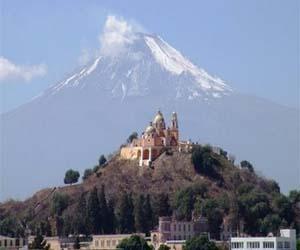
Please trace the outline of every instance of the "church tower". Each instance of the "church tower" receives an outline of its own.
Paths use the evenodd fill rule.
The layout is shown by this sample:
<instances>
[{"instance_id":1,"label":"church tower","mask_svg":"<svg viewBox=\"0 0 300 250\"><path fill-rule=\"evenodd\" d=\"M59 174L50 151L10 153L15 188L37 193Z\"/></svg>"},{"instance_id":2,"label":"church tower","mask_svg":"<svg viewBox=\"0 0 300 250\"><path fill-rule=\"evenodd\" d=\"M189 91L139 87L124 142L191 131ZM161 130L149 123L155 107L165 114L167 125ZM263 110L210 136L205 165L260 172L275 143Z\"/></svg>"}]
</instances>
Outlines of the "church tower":
<instances>
[{"instance_id":1,"label":"church tower","mask_svg":"<svg viewBox=\"0 0 300 250\"><path fill-rule=\"evenodd\" d=\"M178 131L178 124L177 113L175 112L172 113L172 118L171 123L172 121L171 128L173 129L177 129Z\"/></svg>"},{"instance_id":2,"label":"church tower","mask_svg":"<svg viewBox=\"0 0 300 250\"><path fill-rule=\"evenodd\" d=\"M177 143L179 141L179 137L178 122L177 113L175 112L172 113L171 126L171 132L172 136L176 139Z\"/></svg>"}]
</instances>

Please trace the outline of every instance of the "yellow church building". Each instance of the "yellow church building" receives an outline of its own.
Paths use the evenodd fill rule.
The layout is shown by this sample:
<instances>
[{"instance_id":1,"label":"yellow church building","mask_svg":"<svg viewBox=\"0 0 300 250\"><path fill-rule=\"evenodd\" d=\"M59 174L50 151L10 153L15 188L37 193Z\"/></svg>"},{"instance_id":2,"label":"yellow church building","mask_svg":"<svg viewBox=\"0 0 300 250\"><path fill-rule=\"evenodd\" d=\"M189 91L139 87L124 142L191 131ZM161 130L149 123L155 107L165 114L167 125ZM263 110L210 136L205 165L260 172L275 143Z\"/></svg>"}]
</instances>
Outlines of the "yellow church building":
<instances>
[{"instance_id":1,"label":"yellow church building","mask_svg":"<svg viewBox=\"0 0 300 250\"><path fill-rule=\"evenodd\" d=\"M121 157L125 159L138 160L140 166L150 166L153 161L167 149L179 150L179 134L177 114L174 111L172 114L170 127L166 127L165 119L162 113L159 110L151 123L149 125L142 134L140 138L135 139L128 145L122 147L120 153Z\"/></svg>"}]
</instances>

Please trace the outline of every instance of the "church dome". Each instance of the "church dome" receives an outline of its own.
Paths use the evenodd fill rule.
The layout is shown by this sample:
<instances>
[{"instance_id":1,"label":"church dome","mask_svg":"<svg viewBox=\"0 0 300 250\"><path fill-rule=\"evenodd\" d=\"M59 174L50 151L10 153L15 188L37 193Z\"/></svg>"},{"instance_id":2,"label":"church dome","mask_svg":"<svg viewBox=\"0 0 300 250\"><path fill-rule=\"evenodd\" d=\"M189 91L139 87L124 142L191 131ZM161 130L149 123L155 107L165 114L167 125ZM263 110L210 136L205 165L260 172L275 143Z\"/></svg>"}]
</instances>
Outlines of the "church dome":
<instances>
[{"instance_id":1,"label":"church dome","mask_svg":"<svg viewBox=\"0 0 300 250\"><path fill-rule=\"evenodd\" d=\"M145 132L146 134L150 134L154 132L155 130L153 126L151 125L150 125L146 128Z\"/></svg>"},{"instance_id":2,"label":"church dome","mask_svg":"<svg viewBox=\"0 0 300 250\"><path fill-rule=\"evenodd\" d=\"M153 121L153 123L155 123L156 124L161 122L165 120L164 119L162 114L159 110Z\"/></svg>"}]
</instances>

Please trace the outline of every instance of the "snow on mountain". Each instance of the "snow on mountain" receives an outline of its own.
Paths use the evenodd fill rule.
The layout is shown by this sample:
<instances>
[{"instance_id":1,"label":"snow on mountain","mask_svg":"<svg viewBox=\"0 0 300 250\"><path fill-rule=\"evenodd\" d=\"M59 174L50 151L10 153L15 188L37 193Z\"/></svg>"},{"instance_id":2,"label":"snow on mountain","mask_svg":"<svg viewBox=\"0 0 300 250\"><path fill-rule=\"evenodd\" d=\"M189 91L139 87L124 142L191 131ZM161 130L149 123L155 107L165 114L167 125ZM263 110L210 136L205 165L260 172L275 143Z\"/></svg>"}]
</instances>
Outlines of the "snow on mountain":
<instances>
[{"instance_id":1,"label":"snow on mountain","mask_svg":"<svg viewBox=\"0 0 300 250\"><path fill-rule=\"evenodd\" d=\"M204 97L217 98L230 94L233 90L221 79L210 75L204 70L196 66L170 45L157 36L138 33L134 42L129 44L125 53L120 53L114 56L106 55L101 55L80 70L60 83L52 87L52 93L57 93L58 91L71 86L81 86L89 84L95 84L104 90L110 90L112 96L119 96L123 98L127 96L144 96L149 94L159 88L170 93L170 98L185 98L190 100ZM166 85L161 88L162 84Z\"/></svg>"},{"instance_id":2,"label":"snow on mountain","mask_svg":"<svg viewBox=\"0 0 300 250\"><path fill-rule=\"evenodd\" d=\"M145 40L147 44L151 50L157 62L161 64L166 69L175 74L178 75L182 74L183 72L187 72L191 74L195 77L195 80L199 83L201 88L206 90L213 89L211 90L221 91L230 90L229 86L226 85L222 79L215 77L210 76L209 74L202 69L200 69L184 57L183 55L160 38L159 37L155 38L150 36L145 36Z\"/></svg>"}]
</instances>

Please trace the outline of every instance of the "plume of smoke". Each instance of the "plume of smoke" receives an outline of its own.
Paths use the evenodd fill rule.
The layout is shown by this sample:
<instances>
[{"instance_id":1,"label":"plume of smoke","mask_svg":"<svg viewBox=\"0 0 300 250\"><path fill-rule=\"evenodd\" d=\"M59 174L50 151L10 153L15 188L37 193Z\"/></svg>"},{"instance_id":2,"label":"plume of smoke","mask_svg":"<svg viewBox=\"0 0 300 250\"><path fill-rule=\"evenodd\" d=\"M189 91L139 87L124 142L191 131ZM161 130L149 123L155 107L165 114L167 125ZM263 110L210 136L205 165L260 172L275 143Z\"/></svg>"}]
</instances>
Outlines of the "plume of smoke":
<instances>
[{"instance_id":1,"label":"plume of smoke","mask_svg":"<svg viewBox=\"0 0 300 250\"><path fill-rule=\"evenodd\" d=\"M137 37L135 32L142 31L142 27L133 22L130 23L121 17L117 17L113 15L109 15L106 20L103 30L102 34L98 37L101 44L100 53L109 56L113 56L126 51L126 47L134 42Z\"/></svg>"},{"instance_id":2,"label":"plume of smoke","mask_svg":"<svg viewBox=\"0 0 300 250\"><path fill-rule=\"evenodd\" d=\"M79 65L83 65L87 64L90 60L94 59L100 55L109 56L113 57L125 52L129 45L133 43L137 38L137 32L143 32L146 30L139 24L133 20L127 21L122 17L118 17L114 15L108 15L105 22L103 29L101 33L98 37L100 44L100 49L95 50L89 49L82 49L81 53L78 59ZM138 56L137 54L132 56Z\"/></svg>"}]
</instances>

